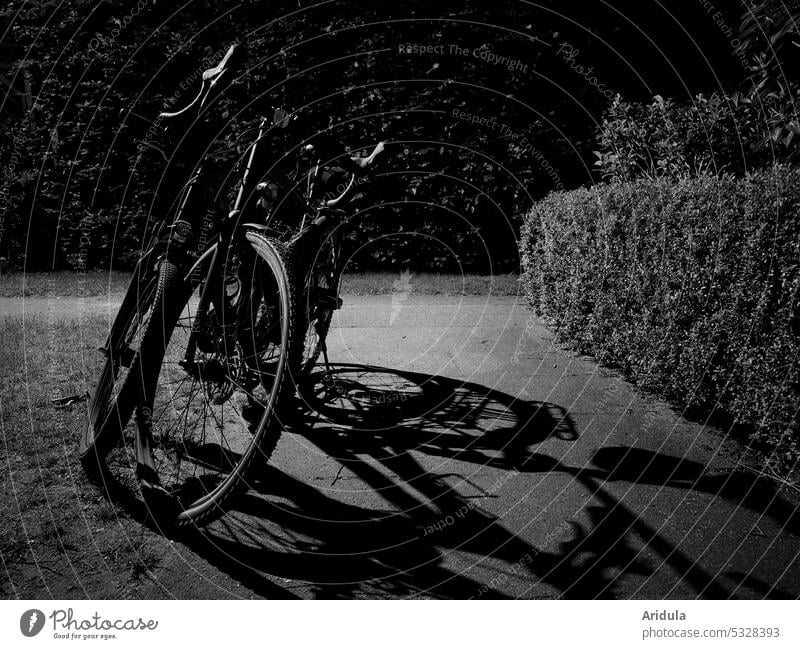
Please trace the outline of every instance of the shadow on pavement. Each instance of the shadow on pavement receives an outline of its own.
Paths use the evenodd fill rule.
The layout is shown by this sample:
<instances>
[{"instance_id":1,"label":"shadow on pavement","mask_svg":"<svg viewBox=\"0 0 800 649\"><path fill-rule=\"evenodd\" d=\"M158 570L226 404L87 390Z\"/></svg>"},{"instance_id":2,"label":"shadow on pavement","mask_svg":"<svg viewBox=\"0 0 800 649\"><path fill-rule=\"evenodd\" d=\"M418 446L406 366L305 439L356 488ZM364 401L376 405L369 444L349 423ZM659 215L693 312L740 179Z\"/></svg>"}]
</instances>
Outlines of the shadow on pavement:
<instances>
[{"instance_id":1,"label":"shadow on pavement","mask_svg":"<svg viewBox=\"0 0 800 649\"><path fill-rule=\"evenodd\" d=\"M385 502L386 506L347 503L272 466L264 468L222 521L183 539L187 546L262 596L490 598L541 596L572 598L619 598L631 595L619 580L634 574L646 579L665 563L701 598L735 597L738 585L757 591L761 597L792 597L755 577L751 572L718 574L673 545L626 504L611 495L605 484L614 481L682 487L741 502L796 529L796 513L771 484L740 475L707 476L702 466L642 449L615 447L599 449L591 467L571 467L535 448L553 436L572 442L578 437L567 412L553 404L523 401L488 387L443 377L366 366L338 365L329 373L316 373L304 392L309 424L295 432L342 465ZM514 480L531 473L570 475L570 489L585 489L584 522L564 521L554 539L568 538L551 551L532 546L487 506ZM421 454L471 463L470 476L484 466L501 475L490 488L477 487L468 475L427 471L415 456ZM537 525L538 510L532 510L529 525ZM514 505L532 507L529 500Z\"/></svg>"}]
</instances>

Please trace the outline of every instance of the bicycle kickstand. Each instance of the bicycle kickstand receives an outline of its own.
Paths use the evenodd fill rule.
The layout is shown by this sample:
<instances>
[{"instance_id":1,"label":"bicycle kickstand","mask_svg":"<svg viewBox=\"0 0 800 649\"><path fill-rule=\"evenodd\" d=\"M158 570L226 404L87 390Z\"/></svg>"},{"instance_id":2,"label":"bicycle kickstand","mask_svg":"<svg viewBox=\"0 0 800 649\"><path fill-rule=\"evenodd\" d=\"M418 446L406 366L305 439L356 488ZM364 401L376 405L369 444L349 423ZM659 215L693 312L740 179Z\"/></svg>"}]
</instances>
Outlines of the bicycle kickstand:
<instances>
[{"instance_id":1,"label":"bicycle kickstand","mask_svg":"<svg viewBox=\"0 0 800 649\"><path fill-rule=\"evenodd\" d=\"M327 343L323 340L321 344L321 349L325 365L325 373L330 376L331 369L327 349Z\"/></svg>"}]
</instances>

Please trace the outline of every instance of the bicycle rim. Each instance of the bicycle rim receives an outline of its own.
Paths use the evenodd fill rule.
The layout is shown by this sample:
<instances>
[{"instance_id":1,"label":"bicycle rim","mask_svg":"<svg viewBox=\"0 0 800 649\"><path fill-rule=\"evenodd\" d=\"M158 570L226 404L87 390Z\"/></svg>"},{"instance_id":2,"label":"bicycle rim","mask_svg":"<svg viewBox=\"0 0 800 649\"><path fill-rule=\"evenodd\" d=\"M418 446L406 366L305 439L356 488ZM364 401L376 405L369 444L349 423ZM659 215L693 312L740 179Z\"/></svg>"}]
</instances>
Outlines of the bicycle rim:
<instances>
[{"instance_id":1,"label":"bicycle rim","mask_svg":"<svg viewBox=\"0 0 800 649\"><path fill-rule=\"evenodd\" d=\"M254 461L267 461L281 432L281 412L289 381L285 381L292 342L294 309L290 273L283 256L275 244L260 236L247 234L256 256L250 270L252 307L234 335L237 323L225 307L219 314L212 308L198 315L198 300L184 297L172 312L172 330L164 335L164 347L152 371L152 381L146 402L137 410L137 476L145 499L158 519L177 526L205 524L223 513L226 501L238 488L246 486L245 477ZM201 342L190 364L184 359L192 327L200 331ZM234 310L236 301L247 296L226 294L225 304Z\"/></svg>"},{"instance_id":2,"label":"bicycle rim","mask_svg":"<svg viewBox=\"0 0 800 649\"><path fill-rule=\"evenodd\" d=\"M309 374L318 360L325 343L334 311L338 308L339 268L339 248L335 233L330 233L321 244L316 255L312 258L306 273L304 291L305 337L300 368L301 379Z\"/></svg>"},{"instance_id":3,"label":"bicycle rim","mask_svg":"<svg viewBox=\"0 0 800 649\"><path fill-rule=\"evenodd\" d=\"M137 274L132 281L124 298L103 349L106 358L96 387L89 402L88 420L79 444L79 455L86 470L91 474L106 469L106 457L116 443L120 441L122 431L125 427L135 407L135 400L132 393L137 381L135 377L141 343L150 321L157 298L158 278L157 273L151 273L144 280Z\"/></svg>"}]
</instances>

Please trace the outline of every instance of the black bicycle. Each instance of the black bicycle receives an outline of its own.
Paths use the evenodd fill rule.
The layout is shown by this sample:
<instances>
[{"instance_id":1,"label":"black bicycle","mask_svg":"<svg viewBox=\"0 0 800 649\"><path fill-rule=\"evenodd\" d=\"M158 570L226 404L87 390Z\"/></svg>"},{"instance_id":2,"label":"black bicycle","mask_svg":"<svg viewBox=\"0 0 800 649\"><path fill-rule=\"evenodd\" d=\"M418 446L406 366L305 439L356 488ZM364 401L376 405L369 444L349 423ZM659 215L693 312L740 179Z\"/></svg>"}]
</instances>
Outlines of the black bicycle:
<instances>
[{"instance_id":1,"label":"black bicycle","mask_svg":"<svg viewBox=\"0 0 800 649\"><path fill-rule=\"evenodd\" d=\"M292 395L322 353L333 312L339 307L340 252L335 230L340 209L355 184L356 175L365 171L384 147L380 143L369 157L350 156L343 148L340 156L323 159L313 144L304 145L299 156L311 169L287 178L261 162L271 129L285 127L292 116L278 109L270 122L262 118L257 136L237 165L236 183L215 183L205 171L207 152L188 175L171 222L157 225L148 250L142 255L103 348L105 362L89 406L89 419L80 443L80 457L88 474L109 486L109 481L137 484L150 513L164 526L202 525L224 513L227 500L245 484L252 466L268 460L286 423ZM219 64L204 73L201 91L190 105L176 113L162 113L161 118L171 122L209 120L217 94L235 77L240 62L234 45Z\"/></svg>"}]
</instances>

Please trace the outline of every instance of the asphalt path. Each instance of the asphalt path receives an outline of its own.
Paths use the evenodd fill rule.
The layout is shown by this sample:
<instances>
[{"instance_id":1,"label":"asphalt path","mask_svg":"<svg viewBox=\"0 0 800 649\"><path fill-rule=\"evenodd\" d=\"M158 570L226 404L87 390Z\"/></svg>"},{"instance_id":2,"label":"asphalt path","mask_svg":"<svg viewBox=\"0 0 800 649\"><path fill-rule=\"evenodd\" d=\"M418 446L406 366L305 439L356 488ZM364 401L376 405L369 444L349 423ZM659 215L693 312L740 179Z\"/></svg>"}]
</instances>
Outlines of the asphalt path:
<instances>
[{"instance_id":1,"label":"asphalt path","mask_svg":"<svg viewBox=\"0 0 800 649\"><path fill-rule=\"evenodd\" d=\"M630 598L759 598L800 596L800 540L796 492L743 460L743 446L716 428L683 417L665 403L640 392L614 372L555 345L553 333L515 297L350 296L335 317L329 339L330 373L318 372L303 415L284 434L269 466L223 520L211 525L202 541L175 545L152 596L162 596L166 579L171 596L197 596L183 579L187 565L217 588L239 597ZM0 299L0 313L12 317L112 317L118 301L99 298Z\"/></svg>"}]
</instances>

